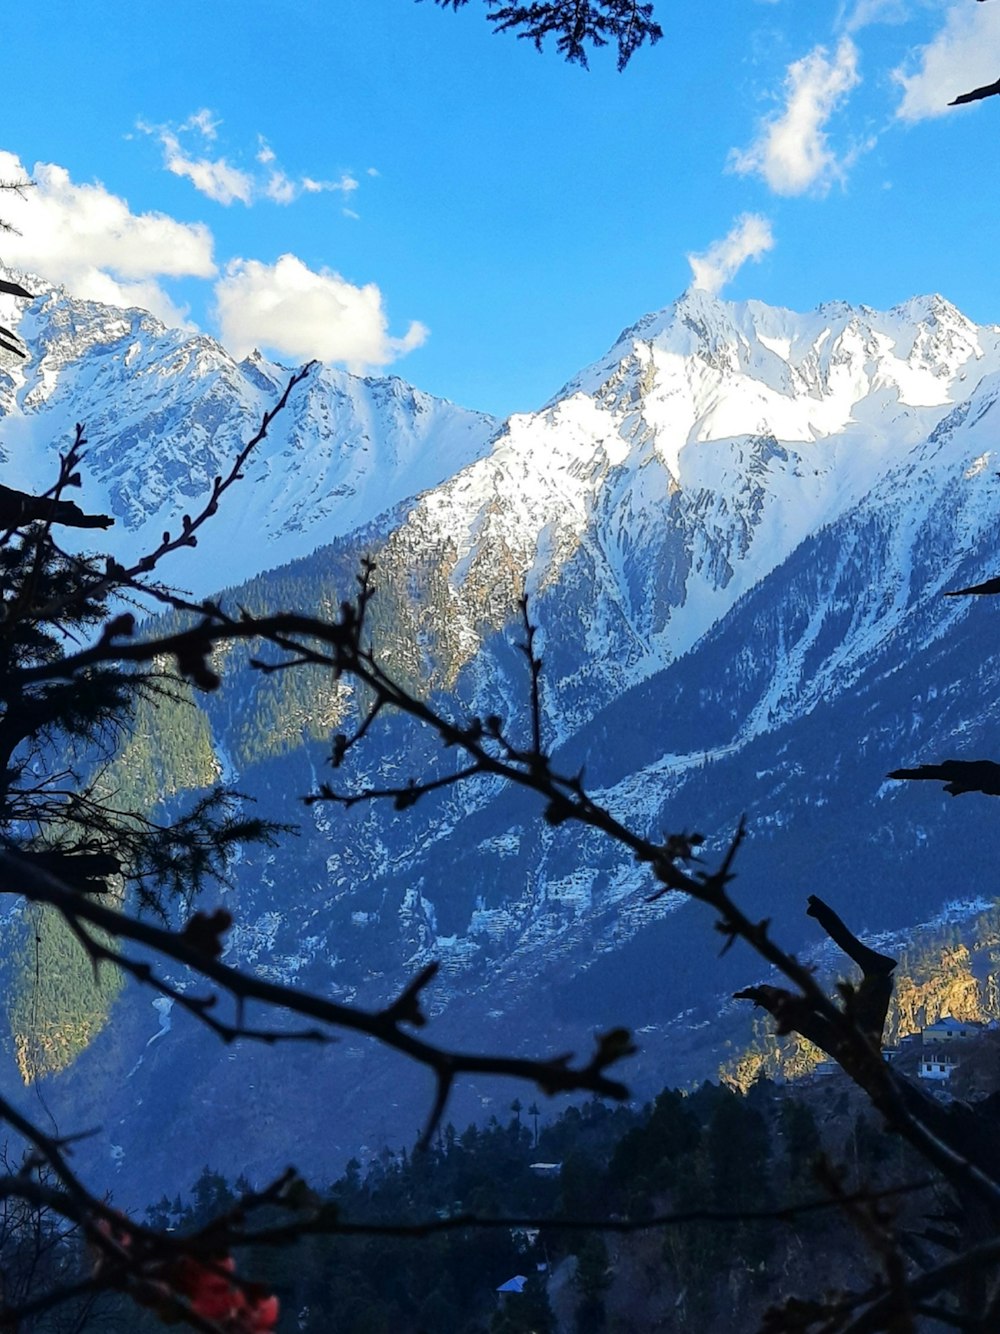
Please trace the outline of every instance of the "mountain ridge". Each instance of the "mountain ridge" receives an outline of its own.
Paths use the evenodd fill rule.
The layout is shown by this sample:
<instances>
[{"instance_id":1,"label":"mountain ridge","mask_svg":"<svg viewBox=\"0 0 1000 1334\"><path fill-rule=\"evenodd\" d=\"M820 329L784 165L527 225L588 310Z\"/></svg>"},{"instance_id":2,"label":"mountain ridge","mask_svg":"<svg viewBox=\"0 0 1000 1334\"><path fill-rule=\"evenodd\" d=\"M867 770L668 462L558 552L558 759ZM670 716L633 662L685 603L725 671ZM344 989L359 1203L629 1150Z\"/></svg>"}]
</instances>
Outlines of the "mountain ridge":
<instances>
[{"instance_id":1,"label":"mountain ridge","mask_svg":"<svg viewBox=\"0 0 1000 1334\"><path fill-rule=\"evenodd\" d=\"M980 820L981 801L886 783L888 769L953 748L988 751L1000 678L990 648L988 603L939 596L993 573L1000 528L993 429L1000 386L1000 329L973 325L941 298L920 298L883 313L838 304L803 316L694 294L639 322L543 409L498 424L452 416L459 466L440 481L366 512L363 530L303 529L304 550L265 573L258 549L224 598L233 604L324 612L349 593L361 557L376 557L372 634L386 667L459 714L500 712L512 734L528 723L517 603L526 585L542 651L546 738L562 768L584 765L595 794L641 832L702 828L713 858L746 812L750 835L738 865L740 891L795 950L816 945L801 906L820 880L860 931L902 931L933 914L963 880L980 895L1000 841ZM547 827L529 795L486 784L429 798L401 819L388 810L308 808L305 836L277 854L248 852L234 870L229 958L360 1004L379 1003L430 958L443 964L429 1001L436 1025L465 1045L560 1050L620 1021L645 1028L635 1088L704 1074L713 1023L735 1024L723 993L758 977L760 965L737 951L718 963L709 919L674 896L649 905L643 868L592 832ZM130 1076L111 1096L110 1135L130 1164L143 1161L145 1129L128 1127L135 1096L180 1098L197 1056L197 1099L238 1126L232 1152L260 1167L291 1152L254 1141L253 1116L321 1131L324 1113L338 1128L318 1150L332 1160L371 1140L382 1112L418 1117L422 1092L369 1053L364 1084L336 1078L335 1059L362 1060L358 1046L314 1062L338 1092L297 1107L293 1070L246 1052L234 1063L178 1022L140 1062L151 1035L132 1017L122 1026ZM215 765L277 819L302 817L297 799L328 774L329 737L357 708L351 692L302 673L263 677L231 659L219 692L201 702ZM454 753L392 721L374 730L338 776L359 785L447 770ZM88 350L66 380L108 393L116 374L170 364L139 352L124 366L133 325L109 338L119 362ZM46 1092L81 1113L88 1078L107 1092L110 1031ZM235 383L271 383L272 367L256 357L242 371L208 345L182 337L168 346L208 360ZM323 371L276 438L273 468L336 380ZM174 1156L197 1153L197 1114L188 1108L177 1123ZM463 1090L462 1115L487 1108L496 1091L476 1085ZM176 433L197 395L174 391ZM28 382L6 370L4 404ZM193 488L201 462L178 451ZM394 405L420 402L386 389Z\"/></svg>"},{"instance_id":2,"label":"mountain ridge","mask_svg":"<svg viewBox=\"0 0 1000 1334\"><path fill-rule=\"evenodd\" d=\"M117 519L108 543L117 559L132 559L209 493L214 475L226 474L233 459L279 397L293 370L256 355L237 362L211 337L168 329L152 315L73 300L60 289L47 289L32 303L7 298L10 322L30 350L24 363L9 354L0 362L0 412L5 440L4 473L11 484L38 493L53 484L59 453L77 421L84 422L89 447L83 476L87 503ZM247 463L243 484L228 496L223 524L205 529L198 553L180 553L170 575L204 595L286 561L307 553L344 530L362 527L482 453L495 429L494 419L430 397L396 377L361 377L330 367L314 367Z\"/></svg>"}]
</instances>

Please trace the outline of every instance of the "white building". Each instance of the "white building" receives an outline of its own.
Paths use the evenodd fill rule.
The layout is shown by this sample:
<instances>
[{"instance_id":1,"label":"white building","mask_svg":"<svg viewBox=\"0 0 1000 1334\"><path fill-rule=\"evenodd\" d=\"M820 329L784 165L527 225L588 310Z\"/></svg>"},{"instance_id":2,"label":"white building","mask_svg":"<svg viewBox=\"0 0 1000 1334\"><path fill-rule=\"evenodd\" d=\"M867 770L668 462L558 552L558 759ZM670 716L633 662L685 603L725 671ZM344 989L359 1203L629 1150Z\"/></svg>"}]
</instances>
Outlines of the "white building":
<instances>
[{"instance_id":1,"label":"white building","mask_svg":"<svg viewBox=\"0 0 1000 1334\"><path fill-rule=\"evenodd\" d=\"M924 1053L921 1058L918 1074L922 1080L945 1081L949 1080L958 1063L954 1054L949 1051L935 1051L931 1050Z\"/></svg>"}]
</instances>

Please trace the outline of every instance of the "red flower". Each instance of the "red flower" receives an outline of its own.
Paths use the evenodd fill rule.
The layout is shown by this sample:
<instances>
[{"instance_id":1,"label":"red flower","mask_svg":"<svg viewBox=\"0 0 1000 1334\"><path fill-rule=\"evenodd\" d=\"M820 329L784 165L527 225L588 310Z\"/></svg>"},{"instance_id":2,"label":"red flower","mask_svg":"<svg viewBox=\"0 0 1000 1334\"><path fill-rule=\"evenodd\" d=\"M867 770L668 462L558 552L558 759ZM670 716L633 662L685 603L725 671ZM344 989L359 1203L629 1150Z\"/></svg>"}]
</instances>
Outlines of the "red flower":
<instances>
[{"instance_id":1,"label":"red flower","mask_svg":"<svg viewBox=\"0 0 1000 1334\"><path fill-rule=\"evenodd\" d=\"M219 1322L226 1320L236 1312L235 1302L240 1295L239 1290L233 1288L225 1274L235 1271L235 1263L231 1257L227 1256L217 1262L217 1267L208 1267L199 1260L186 1256L181 1258L167 1275L173 1291L187 1299L192 1309L203 1318Z\"/></svg>"},{"instance_id":2,"label":"red flower","mask_svg":"<svg viewBox=\"0 0 1000 1334\"><path fill-rule=\"evenodd\" d=\"M249 1299L247 1308L243 1317L245 1331L249 1334L272 1334L276 1327L280 1309L278 1298L272 1294Z\"/></svg>"},{"instance_id":3,"label":"red flower","mask_svg":"<svg viewBox=\"0 0 1000 1334\"><path fill-rule=\"evenodd\" d=\"M137 1261L134 1276L140 1278L142 1284L132 1292L137 1302L159 1311L165 1318L177 1319L177 1302L179 1298L197 1315L214 1323L227 1334L274 1334L280 1310L278 1299L259 1284L241 1284L235 1281L235 1261L228 1253L218 1258L203 1259L190 1255L151 1258L144 1262L136 1258L133 1236L124 1225L102 1218L95 1222L94 1231L128 1260ZM99 1250L95 1260L95 1273L99 1273L107 1257Z\"/></svg>"},{"instance_id":4,"label":"red flower","mask_svg":"<svg viewBox=\"0 0 1000 1334\"><path fill-rule=\"evenodd\" d=\"M176 1293L185 1297L195 1314L217 1323L230 1334L273 1334L279 1314L279 1303L277 1298L255 1285L244 1288L233 1283L227 1276L235 1272L235 1261L228 1255L210 1265L192 1257L183 1257L170 1275L171 1286Z\"/></svg>"}]
</instances>

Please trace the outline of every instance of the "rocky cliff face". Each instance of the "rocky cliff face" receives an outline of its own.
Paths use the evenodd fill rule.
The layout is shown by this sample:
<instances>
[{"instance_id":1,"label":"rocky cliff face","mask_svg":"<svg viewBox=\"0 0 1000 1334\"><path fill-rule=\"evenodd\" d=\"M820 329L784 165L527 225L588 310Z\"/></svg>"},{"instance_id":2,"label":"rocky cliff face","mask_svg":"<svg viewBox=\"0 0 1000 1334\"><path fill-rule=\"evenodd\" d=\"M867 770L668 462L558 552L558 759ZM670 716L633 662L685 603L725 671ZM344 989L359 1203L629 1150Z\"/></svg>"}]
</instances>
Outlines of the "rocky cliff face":
<instances>
[{"instance_id":1,"label":"rocky cliff face","mask_svg":"<svg viewBox=\"0 0 1000 1334\"><path fill-rule=\"evenodd\" d=\"M982 898L999 847L979 797L951 799L884 779L900 763L991 753L997 686L991 605L940 594L995 572L999 506L995 463L1000 330L974 325L938 297L880 312L834 304L804 315L692 294L637 325L539 411L498 426L393 382L315 371L218 520L216 545L177 582L231 584L234 605L328 609L348 592L361 555L376 555L379 585L372 626L382 659L412 685L523 723L526 685L513 610L525 585L543 634L547 731L562 767L584 765L594 794L641 831L702 828L712 858L745 811L751 835L739 865L741 892L793 948L813 949L803 900L818 889L863 931L906 930L952 901ZM587 1043L591 1029L625 1021L643 1029L635 1079L639 1090L709 1073L738 1022L718 997L761 971L737 951L719 963L710 924L690 904L646 902L643 869L591 833L544 825L529 798L489 786L452 789L410 811L303 809L296 799L325 776L330 734L355 707L350 692L317 675L262 677L233 658L201 721L220 771L275 817L300 821L304 835L271 855L249 854L233 869L231 959L360 1003L386 996L421 962L441 960L436 1023L463 1045L539 1051ZM113 507L128 546L175 520L277 390L283 373L259 361L233 364L215 344L49 293L19 317L33 359L6 372L1 438L17 485L43 476L58 424L85 418L92 444L86 503ZM314 1058L226 1052L125 997L119 1019L50 1093L84 1121L105 1120L128 1165L150 1149L130 1109L135 1097L175 1100L172 1156L184 1158L198 1142L199 1106L232 1123L218 1162L262 1171L294 1154L249 1126L295 1124L323 1169L385 1133L409 1138L425 1092L350 1043ZM346 783L442 771L455 757L390 721L343 774ZM456 1116L480 1111L505 1091L467 1088ZM133 1074L109 1095L107 1079L124 1058ZM87 1115L88 1100L111 1096L109 1116Z\"/></svg>"}]
</instances>

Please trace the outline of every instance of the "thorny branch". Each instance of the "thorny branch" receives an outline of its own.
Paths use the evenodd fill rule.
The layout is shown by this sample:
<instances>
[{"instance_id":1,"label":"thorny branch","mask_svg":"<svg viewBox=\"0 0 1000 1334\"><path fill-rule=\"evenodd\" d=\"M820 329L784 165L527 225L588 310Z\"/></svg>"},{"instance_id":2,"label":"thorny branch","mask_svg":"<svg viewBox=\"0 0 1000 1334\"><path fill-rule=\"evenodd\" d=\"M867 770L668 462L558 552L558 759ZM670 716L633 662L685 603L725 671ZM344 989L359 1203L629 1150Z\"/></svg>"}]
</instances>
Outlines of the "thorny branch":
<instances>
[{"instance_id":1,"label":"thorny branch","mask_svg":"<svg viewBox=\"0 0 1000 1334\"><path fill-rule=\"evenodd\" d=\"M453 1052L418 1038L403 1026L421 1027L427 1022L419 1000L438 969L430 967L409 983L398 998L382 1010L370 1011L343 1005L308 992L262 979L228 966L217 957L221 943L207 947L204 934L193 940L190 927L179 933L133 917L66 888L53 876L12 853L0 851L0 889L6 884L32 902L47 904L62 914L96 964L109 961L142 983L180 1000L190 1012L228 1041L243 1037L270 1042L325 1036L316 1031L292 1034L280 1029L265 1031L246 1028L241 1019L242 1009L251 1000L343 1030L370 1037L432 1070L440 1087L450 1088L455 1078L465 1074L491 1074L528 1080L547 1093L582 1091L620 1100L628 1095L625 1086L604 1074L607 1068L632 1050L620 1029L602 1036L588 1064L573 1068L570 1053L543 1060ZM133 958L115 945L100 942L84 923L114 940L128 940L203 975L231 997L237 1006L237 1018L229 1025L210 1014L218 999L213 995L198 999L176 990L145 960ZM436 1116L425 1131L425 1139L434 1133Z\"/></svg>"},{"instance_id":2,"label":"thorny branch","mask_svg":"<svg viewBox=\"0 0 1000 1334\"><path fill-rule=\"evenodd\" d=\"M308 800L352 804L367 800L390 800L400 809L411 805L434 790L479 776L503 779L534 791L544 802L544 818L554 826L572 820L604 833L649 866L657 887L650 899L678 889L712 909L726 949L737 939L744 940L795 988L755 988L743 994L772 1011L782 1032L797 1031L826 1050L867 1093L886 1120L954 1185L993 1211L1000 1210L1000 1182L971 1158L936 1104L904 1081L881 1060L880 1040L894 962L862 945L823 901L812 897L809 910L865 971L861 987L840 984L840 1005L826 994L811 970L773 940L768 920L754 921L729 894L735 858L746 832L742 822L715 871L688 866L701 835L673 834L656 843L628 827L587 793L581 775L558 772L542 745L538 684L542 665L534 650L534 631L524 606L525 639L522 648L529 665L531 739L527 747L516 744L497 715L456 722L399 686L380 665L364 637L365 610L372 593L372 566L365 566L356 602L343 604L336 623L301 616L231 617L216 606L206 608L198 626L158 640L135 642L129 625L120 624L97 645L55 666L69 673L116 656L142 663L161 653L174 654L179 670L209 690L219 682L208 661L216 644L256 636L285 651L293 661L322 664L364 686L373 701L353 737L337 736L332 761L338 765L385 709L404 713L465 753L469 762L447 778L410 779L403 785L340 793L325 783ZM440 1120L456 1075L483 1068L455 1058L435 1067L437 1094L427 1134ZM400 1045L396 1016L370 1017L372 1035L390 1044ZM631 1050L626 1033L606 1034L597 1063ZM528 1069L504 1063L502 1072L528 1074ZM426 1055L405 1044L399 1048L418 1059ZM36 668L39 678L55 668Z\"/></svg>"},{"instance_id":3,"label":"thorny branch","mask_svg":"<svg viewBox=\"0 0 1000 1334\"><path fill-rule=\"evenodd\" d=\"M228 473L214 478L209 496L202 508L194 517L183 515L180 532L173 534L168 530L163 532L160 543L126 568L111 558L107 559L104 573L86 587L84 595L91 599L105 597L124 589L150 596L178 610L189 611L194 609L193 604L162 586L146 582L165 557L185 547L197 547L197 532L217 513L220 500L233 485L244 478L243 468L252 453L265 439L274 420L286 407L293 390L309 376L316 363L311 360L290 376L280 397L273 407L264 412L257 430L238 452ZM61 599L54 599L32 610L37 618L55 619L70 601L78 601L81 594L75 591ZM77 425L75 441L69 455L74 471L85 456L84 449L86 442L82 426ZM79 476L75 480L61 485L79 485ZM87 569L86 562L80 561L80 569Z\"/></svg>"},{"instance_id":4,"label":"thorny branch","mask_svg":"<svg viewBox=\"0 0 1000 1334\"><path fill-rule=\"evenodd\" d=\"M866 949L822 900L810 899L810 911L865 972L860 988L841 983L838 1003L825 993L814 972L773 940L768 920L754 921L729 893L735 859L747 831L742 821L714 871L691 865L694 849L705 841L699 833L671 833L658 842L632 829L587 793L582 774L561 773L544 747L539 683L543 667L525 600L521 606L525 637L520 647L528 665L530 740L518 745L499 715L455 721L396 682L381 665L366 638L366 610L373 593L373 565L364 564L355 600L343 602L335 621L287 612L269 616L231 615L215 602L194 606L145 580L163 558L180 547L196 545L196 532L210 517L295 385L308 373L308 367L290 379L284 394L195 518L128 569L109 561L103 573L73 592L30 608L32 618L56 620L73 599L99 599L119 590L146 592L198 619L173 634L137 638L134 617L125 612L107 621L97 641L73 653L35 662L11 673L13 693L77 678L109 664L145 666L164 656L175 660L178 672L206 691L221 683L212 660L218 646L237 641L264 641L285 654L279 662L250 661L264 673L302 664L321 665L361 686L371 702L353 734L336 736L331 759L336 768L386 711L404 714L467 756L467 762L445 778L411 778L403 785L339 793L326 783L305 800L349 804L390 799L400 810L441 788L478 777L504 780L536 792L546 821L555 826L572 821L601 832L649 867L654 885L649 900L680 890L711 909L725 949L742 939L793 988L759 987L744 993L774 1014L780 1032L797 1031L827 1051L863 1089L886 1118L955 1188L1000 1218L1000 1183L970 1155L939 1107L885 1066L879 1047L893 961ZM411 1032L426 1022L420 1002L437 968L427 967L383 1010L362 1010L245 974L221 962L228 913L196 914L182 931L171 931L106 905L15 850L0 850L0 889L49 906L61 915L97 967L106 962L176 1001L225 1041L331 1040L331 1029L363 1034L430 1069L436 1081L436 1095L423 1139L425 1144L439 1123L456 1078L475 1073L530 1080L545 1092L585 1091L621 1099L627 1090L605 1072L633 1049L628 1033L618 1028L602 1036L588 1063L574 1067L568 1054L539 1060L450 1051ZM851 1331L882 1329L903 1300L913 1305L948 1291L956 1275L997 1260L1000 1244L991 1238L916 1280L895 1271L891 1290L859 1294L841 1307L836 1319L857 1311ZM63 1214L95 1232L95 1219L111 1226L109 1211L88 1195L67 1166L63 1147L0 1101L0 1116L21 1132L61 1181ZM251 1001L313 1022L308 1029L252 1028L244 1024L244 1008ZM144 1283L140 1243L130 1241L130 1252L111 1257L101 1283ZM199 997L175 985L142 951L193 970L217 989ZM73 483L84 440L79 430L53 495ZM215 1013L219 995L229 996L236 1014L228 1021ZM309 1226L296 1218L287 1235L300 1235ZM212 1330L191 1311L183 1312L190 1324ZM96 1236L98 1249L115 1250L105 1234ZM225 1244L253 1239L232 1234Z\"/></svg>"},{"instance_id":5,"label":"thorny branch","mask_svg":"<svg viewBox=\"0 0 1000 1334\"><path fill-rule=\"evenodd\" d=\"M128 1221L130 1244L128 1252L114 1243L114 1230L122 1227L121 1216L81 1188L73 1194L35 1178L9 1176L0 1182L0 1197L15 1194L76 1223L82 1229L90 1228L92 1243L105 1252L97 1277L64 1287L21 1305L0 1310L0 1324L15 1328L18 1322L86 1292L119 1288L130 1277L141 1284L144 1274L180 1256L210 1257L244 1247L293 1245L306 1236L369 1237L415 1240L469 1230L506 1232L512 1229L551 1229L566 1233L609 1233L627 1235L705 1223L793 1223L802 1218L871 1200L890 1200L925 1190L931 1182L917 1181L876 1191L866 1189L833 1198L826 1196L768 1209L748 1210L692 1209L663 1213L640 1220L549 1216L488 1216L466 1213L408 1223L354 1223L342 1217L335 1203L319 1198L291 1168L262 1190L247 1192L223 1213L199 1230L178 1238ZM253 1219L264 1210L272 1216L276 1208L285 1212L289 1221L259 1225Z\"/></svg>"},{"instance_id":6,"label":"thorny branch","mask_svg":"<svg viewBox=\"0 0 1000 1334\"><path fill-rule=\"evenodd\" d=\"M353 1223L342 1218L337 1206L314 1195L294 1173L286 1173L263 1192L242 1197L230 1212L212 1223L225 1225L228 1242L235 1247L249 1245L284 1245L296 1241L300 1235L370 1236L418 1239L463 1230L556 1229L566 1232L602 1232L626 1235L699 1223L742 1223L791 1222L799 1218L870 1201L896 1199L925 1190L932 1182L923 1180L878 1190L867 1188L833 1197L828 1194L810 1200L769 1208L742 1210L699 1208L666 1212L641 1219L561 1217L557 1215L503 1217L464 1213L412 1223ZM290 1223L261 1227L247 1227L247 1218L258 1208L275 1203L293 1203L299 1215Z\"/></svg>"},{"instance_id":7,"label":"thorny branch","mask_svg":"<svg viewBox=\"0 0 1000 1334\"><path fill-rule=\"evenodd\" d=\"M529 664L532 686L532 740L526 748L513 743L497 715L457 723L398 684L381 666L364 637L365 611L373 593L371 563L361 573L356 601L342 603L339 619L333 622L296 614L232 617L216 605L206 606L197 625L171 635L136 641L132 619L124 616L109 624L98 644L51 664L41 664L22 673L27 683L74 675L78 671L115 659L144 664L165 653L174 657L179 671L203 689L213 690L220 681L209 660L217 644L259 637L301 661L323 665L365 687L374 702L355 737L336 739L333 759L338 762L365 733L376 715L388 708L407 715L436 734L446 746L458 746L470 759L457 776L425 781L413 778L401 786L337 793L326 783L307 801L330 801L348 805L364 800L390 799L401 808L444 785L482 775L500 779L531 789L544 800L544 819L555 826L571 820L600 831L648 865L659 888L650 895L653 900L669 890L680 891L711 908L727 947L740 938L797 988L773 991L773 1009L781 1031L796 1029L824 1048L866 1090L880 1112L950 1179L960 1181L996 1207L1000 1207L1000 1185L927 1126L912 1091L884 1063L869 1023L859 1023L858 996L845 984L840 1007L824 992L812 969L773 941L768 920L754 921L730 895L734 860L747 831L742 822L715 871L685 868L699 835L676 834L658 843L632 830L586 792L581 776L557 772L541 745L536 683L542 666L534 653L534 632L525 612L526 638L522 647Z\"/></svg>"}]
</instances>

